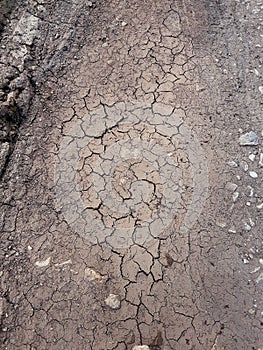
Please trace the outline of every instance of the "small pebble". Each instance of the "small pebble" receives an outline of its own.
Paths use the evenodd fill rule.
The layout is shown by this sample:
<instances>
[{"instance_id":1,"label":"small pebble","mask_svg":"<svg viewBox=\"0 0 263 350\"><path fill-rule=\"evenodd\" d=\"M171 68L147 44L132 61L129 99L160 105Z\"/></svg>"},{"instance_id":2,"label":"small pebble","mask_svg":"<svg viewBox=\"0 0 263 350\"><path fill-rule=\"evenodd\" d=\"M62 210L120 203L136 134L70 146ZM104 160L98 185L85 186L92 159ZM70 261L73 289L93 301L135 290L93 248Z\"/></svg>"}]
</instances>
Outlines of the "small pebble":
<instances>
[{"instance_id":1,"label":"small pebble","mask_svg":"<svg viewBox=\"0 0 263 350\"><path fill-rule=\"evenodd\" d=\"M249 224L245 223L244 224L244 228L246 231L250 231L251 230L251 226Z\"/></svg>"},{"instance_id":2,"label":"small pebble","mask_svg":"<svg viewBox=\"0 0 263 350\"><path fill-rule=\"evenodd\" d=\"M263 93L263 86L259 86L259 90L262 95Z\"/></svg>"},{"instance_id":3,"label":"small pebble","mask_svg":"<svg viewBox=\"0 0 263 350\"><path fill-rule=\"evenodd\" d=\"M122 27L127 26L127 24L124 20L121 24L121 26L124 26Z\"/></svg>"},{"instance_id":4,"label":"small pebble","mask_svg":"<svg viewBox=\"0 0 263 350\"><path fill-rule=\"evenodd\" d=\"M226 189L229 191L234 192L237 188L238 187L237 184L229 182L226 184Z\"/></svg>"},{"instance_id":5,"label":"small pebble","mask_svg":"<svg viewBox=\"0 0 263 350\"><path fill-rule=\"evenodd\" d=\"M103 282L108 279L107 275L103 275L88 267L84 269L84 275L87 280L91 282L95 281L98 282Z\"/></svg>"},{"instance_id":6,"label":"small pebble","mask_svg":"<svg viewBox=\"0 0 263 350\"><path fill-rule=\"evenodd\" d=\"M38 267L44 267L48 266L51 260L51 257L49 257L45 260L41 261L36 261L35 265Z\"/></svg>"},{"instance_id":7,"label":"small pebble","mask_svg":"<svg viewBox=\"0 0 263 350\"><path fill-rule=\"evenodd\" d=\"M131 349L134 350L150 350L149 346L145 345L141 345L139 346L135 346Z\"/></svg>"},{"instance_id":8,"label":"small pebble","mask_svg":"<svg viewBox=\"0 0 263 350\"><path fill-rule=\"evenodd\" d=\"M248 165L247 162L243 161L242 162L241 160L240 165L243 169L245 171L249 170L248 169Z\"/></svg>"},{"instance_id":9,"label":"small pebble","mask_svg":"<svg viewBox=\"0 0 263 350\"><path fill-rule=\"evenodd\" d=\"M120 297L117 295L113 294L109 294L108 298L105 299L105 304L109 306L110 308L115 309L119 309L121 304Z\"/></svg>"},{"instance_id":10,"label":"small pebble","mask_svg":"<svg viewBox=\"0 0 263 350\"><path fill-rule=\"evenodd\" d=\"M251 154L250 153L249 158L252 162L254 161L256 156L254 155L256 154Z\"/></svg>"},{"instance_id":11,"label":"small pebble","mask_svg":"<svg viewBox=\"0 0 263 350\"><path fill-rule=\"evenodd\" d=\"M252 274L258 272L260 269L260 267L255 268L253 271L249 272Z\"/></svg>"},{"instance_id":12,"label":"small pebble","mask_svg":"<svg viewBox=\"0 0 263 350\"><path fill-rule=\"evenodd\" d=\"M218 227L225 228L226 226L226 222L224 221L217 221L216 224Z\"/></svg>"},{"instance_id":13,"label":"small pebble","mask_svg":"<svg viewBox=\"0 0 263 350\"><path fill-rule=\"evenodd\" d=\"M260 156L259 165L262 166L263 166L263 153L261 153Z\"/></svg>"},{"instance_id":14,"label":"small pebble","mask_svg":"<svg viewBox=\"0 0 263 350\"><path fill-rule=\"evenodd\" d=\"M249 222L252 227L255 225L255 224L251 218L249 218Z\"/></svg>"},{"instance_id":15,"label":"small pebble","mask_svg":"<svg viewBox=\"0 0 263 350\"><path fill-rule=\"evenodd\" d=\"M239 196L239 192L234 192L232 196L233 201L236 202Z\"/></svg>"},{"instance_id":16,"label":"small pebble","mask_svg":"<svg viewBox=\"0 0 263 350\"><path fill-rule=\"evenodd\" d=\"M256 172L252 171L250 171L249 174L252 178L257 178L258 176Z\"/></svg>"},{"instance_id":17,"label":"small pebble","mask_svg":"<svg viewBox=\"0 0 263 350\"><path fill-rule=\"evenodd\" d=\"M240 136L239 140L239 144L242 146L254 146L259 144L259 140L257 135L254 131L250 131L250 132L244 134Z\"/></svg>"},{"instance_id":18,"label":"small pebble","mask_svg":"<svg viewBox=\"0 0 263 350\"><path fill-rule=\"evenodd\" d=\"M257 207L258 209L262 209L263 207L263 201L261 204L257 205Z\"/></svg>"},{"instance_id":19,"label":"small pebble","mask_svg":"<svg viewBox=\"0 0 263 350\"><path fill-rule=\"evenodd\" d=\"M229 161L227 164L232 167L238 167L238 164L234 161Z\"/></svg>"},{"instance_id":20,"label":"small pebble","mask_svg":"<svg viewBox=\"0 0 263 350\"><path fill-rule=\"evenodd\" d=\"M236 231L235 227L231 226L228 231L230 233L234 233L235 235Z\"/></svg>"},{"instance_id":21,"label":"small pebble","mask_svg":"<svg viewBox=\"0 0 263 350\"><path fill-rule=\"evenodd\" d=\"M263 271L258 277L256 280L256 283L258 283L262 281L263 279Z\"/></svg>"},{"instance_id":22,"label":"small pebble","mask_svg":"<svg viewBox=\"0 0 263 350\"><path fill-rule=\"evenodd\" d=\"M253 197L254 193L254 191L253 187L249 186L247 188L249 191L249 197Z\"/></svg>"}]
</instances>

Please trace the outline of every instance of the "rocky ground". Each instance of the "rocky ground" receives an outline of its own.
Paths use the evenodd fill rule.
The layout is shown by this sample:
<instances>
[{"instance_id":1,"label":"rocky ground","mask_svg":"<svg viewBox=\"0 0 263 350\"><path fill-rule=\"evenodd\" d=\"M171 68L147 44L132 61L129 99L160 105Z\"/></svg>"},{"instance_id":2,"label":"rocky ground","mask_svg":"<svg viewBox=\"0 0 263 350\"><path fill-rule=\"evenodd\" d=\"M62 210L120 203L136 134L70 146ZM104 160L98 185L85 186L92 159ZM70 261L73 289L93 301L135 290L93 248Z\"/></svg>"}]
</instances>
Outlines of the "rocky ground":
<instances>
[{"instance_id":1,"label":"rocky ground","mask_svg":"<svg viewBox=\"0 0 263 350\"><path fill-rule=\"evenodd\" d=\"M262 16L263 4L261 0L162 0L114 0L110 1L60 0L1 1L0 6L0 75L1 283L0 313L1 317L1 349L42 350L113 350L231 350L263 350L263 302L262 181L263 153L262 97Z\"/></svg>"}]
</instances>

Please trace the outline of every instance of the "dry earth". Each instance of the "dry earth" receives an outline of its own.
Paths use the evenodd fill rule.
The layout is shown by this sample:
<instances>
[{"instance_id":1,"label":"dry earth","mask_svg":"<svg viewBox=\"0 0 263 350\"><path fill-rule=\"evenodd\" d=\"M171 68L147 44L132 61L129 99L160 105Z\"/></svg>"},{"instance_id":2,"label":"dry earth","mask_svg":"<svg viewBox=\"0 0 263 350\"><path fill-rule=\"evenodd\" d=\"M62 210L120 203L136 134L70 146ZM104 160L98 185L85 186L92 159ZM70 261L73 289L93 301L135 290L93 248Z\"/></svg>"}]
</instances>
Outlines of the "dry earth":
<instances>
[{"instance_id":1,"label":"dry earth","mask_svg":"<svg viewBox=\"0 0 263 350\"><path fill-rule=\"evenodd\" d=\"M263 350L263 320L262 169L263 163L262 84L262 19L263 3L259 0L115 0L109 1L57 0L5 1L1 0L0 86L1 264L1 349L42 350L126 350L200 350ZM242 145L246 133L251 131L250 145Z\"/></svg>"}]
</instances>

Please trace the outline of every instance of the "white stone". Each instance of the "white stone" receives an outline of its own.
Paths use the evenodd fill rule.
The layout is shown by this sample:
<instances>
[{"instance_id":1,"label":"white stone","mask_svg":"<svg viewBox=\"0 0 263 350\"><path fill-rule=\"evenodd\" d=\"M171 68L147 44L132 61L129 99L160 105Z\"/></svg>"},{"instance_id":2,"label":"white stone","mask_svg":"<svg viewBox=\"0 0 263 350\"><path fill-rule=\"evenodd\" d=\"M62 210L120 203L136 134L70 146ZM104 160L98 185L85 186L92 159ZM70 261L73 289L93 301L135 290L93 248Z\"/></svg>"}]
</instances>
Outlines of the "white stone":
<instances>
[{"instance_id":1,"label":"white stone","mask_svg":"<svg viewBox=\"0 0 263 350\"><path fill-rule=\"evenodd\" d=\"M235 226L234 228L233 226L229 228L228 232L230 233L234 233L235 235L236 231Z\"/></svg>"},{"instance_id":2,"label":"white stone","mask_svg":"<svg viewBox=\"0 0 263 350\"><path fill-rule=\"evenodd\" d=\"M101 282L105 281L108 277L106 275L102 275L94 270L88 267L86 267L84 272L85 278L86 278L90 281L96 281Z\"/></svg>"},{"instance_id":3,"label":"white stone","mask_svg":"<svg viewBox=\"0 0 263 350\"><path fill-rule=\"evenodd\" d=\"M234 161L229 161L227 164L232 167L238 167L238 164Z\"/></svg>"},{"instance_id":4,"label":"white stone","mask_svg":"<svg viewBox=\"0 0 263 350\"><path fill-rule=\"evenodd\" d=\"M255 269L250 272L252 274L258 272L260 269L260 267L256 267Z\"/></svg>"},{"instance_id":5,"label":"white stone","mask_svg":"<svg viewBox=\"0 0 263 350\"><path fill-rule=\"evenodd\" d=\"M249 197L253 197L254 193L254 191L253 187L249 186L247 188L249 191Z\"/></svg>"},{"instance_id":6,"label":"white stone","mask_svg":"<svg viewBox=\"0 0 263 350\"><path fill-rule=\"evenodd\" d=\"M243 169L245 171L249 170L248 169L248 165L247 162L243 161L242 162L241 160L240 165Z\"/></svg>"},{"instance_id":7,"label":"white stone","mask_svg":"<svg viewBox=\"0 0 263 350\"><path fill-rule=\"evenodd\" d=\"M239 140L239 144L242 146L254 146L259 144L259 140L257 135L254 131L250 131L250 132L244 134L240 136Z\"/></svg>"},{"instance_id":8,"label":"white stone","mask_svg":"<svg viewBox=\"0 0 263 350\"><path fill-rule=\"evenodd\" d=\"M263 201L261 204L257 205L257 207L258 209L262 209L263 207Z\"/></svg>"},{"instance_id":9,"label":"white stone","mask_svg":"<svg viewBox=\"0 0 263 350\"><path fill-rule=\"evenodd\" d=\"M48 257L48 258L42 261L36 261L35 265L38 267L45 267L49 265L51 260L51 257Z\"/></svg>"},{"instance_id":10,"label":"white stone","mask_svg":"<svg viewBox=\"0 0 263 350\"><path fill-rule=\"evenodd\" d=\"M262 95L263 93L263 86L259 86L259 90Z\"/></svg>"},{"instance_id":11,"label":"white stone","mask_svg":"<svg viewBox=\"0 0 263 350\"><path fill-rule=\"evenodd\" d=\"M108 298L105 299L105 304L109 306L109 307L113 309L117 309L120 308L121 300L120 302L120 297L117 295L113 294L109 294Z\"/></svg>"},{"instance_id":12,"label":"white stone","mask_svg":"<svg viewBox=\"0 0 263 350\"><path fill-rule=\"evenodd\" d=\"M226 222L224 221L217 221L216 224L218 227L225 228L226 226Z\"/></svg>"},{"instance_id":13,"label":"white stone","mask_svg":"<svg viewBox=\"0 0 263 350\"><path fill-rule=\"evenodd\" d=\"M244 224L244 228L246 231L250 231L251 230L251 226L249 224L245 223Z\"/></svg>"},{"instance_id":14,"label":"white stone","mask_svg":"<svg viewBox=\"0 0 263 350\"><path fill-rule=\"evenodd\" d=\"M257 178L258 176L258 174L256 172L252 171L250 171L249 174L252 178Z\"/></svg>"},{"instance_id":15,"label":"white stone","mask_svg":"<svg viewBox=\"0 0 263 350\"><path fill-rule=\"evenodd\" d=\"M251 154L250 153L249 158L252 162L254 161L256 156L254 155L256 154Z\"/></svg>"},{"instance_id":16,"label":"white stone","mask_svg":"<svg viewBox=\"0 0 263 350\"><path fill-rule=\"evenodd\" d=\"M261 166L263 166L263 153L260 153L260 157L259 164Z\"/></svg>"},{"instance_id":17,"label":"white stone","mask_svg":"<svg viewBox=\"0 0 263 350\"><path fill-rule=\"evenodd\" d=\"M70 259L68 260L67 260L63 262L55 264L55 266L62 266L70 264L72 264L72 260Z\"/></svg>"},{"instance_id":18,"label":"white stone","mask_svg":"<svg viewBox=\"0 0 263 350\"><path fill-rule=\"evenodd\" d=\"M226 185L226 189L229 191L233 192L237 189L238 185L234 183L228 182Z\"/></svg>"},{"instance_id":19,"label":"white stone","mask_svg":"<svg viewBox=\"0 0 263 350\"><path fill-rule=\"evenodd\" d=\"M236 202L239 196L239 192L234 192L232 198L234 202Z\"/></svg>"},{"instance_id":20,"label":"white stone","mask_svg":"<svg viewBox=\"0 0 263 350\"><path fill-rule=\"evenodd\" d=\"M131 349L134 350L150 350L149 346L145 345L141 345L139 346L135 346Z\"/></svg>"},{"instance_id":21,"label":"white stone","mask_svg":"<svg viewBox=\"0 0 263 350\"><path fill-rule=\"evenodd\" d=\"M263 272L261 272L261 273L256 280L256 283L258 283L262 281L263 279Z\"/></svg>"},{"instance_id":22,"label":"white stone","mask_svg":"<svg viewBox=\"0 0 263 350\"><path fill-rule=\"evenodd\" d=\"M256 224L254 222L250 217L249 219L249 223L252 227Z\"/></svg>"}]
</instances>

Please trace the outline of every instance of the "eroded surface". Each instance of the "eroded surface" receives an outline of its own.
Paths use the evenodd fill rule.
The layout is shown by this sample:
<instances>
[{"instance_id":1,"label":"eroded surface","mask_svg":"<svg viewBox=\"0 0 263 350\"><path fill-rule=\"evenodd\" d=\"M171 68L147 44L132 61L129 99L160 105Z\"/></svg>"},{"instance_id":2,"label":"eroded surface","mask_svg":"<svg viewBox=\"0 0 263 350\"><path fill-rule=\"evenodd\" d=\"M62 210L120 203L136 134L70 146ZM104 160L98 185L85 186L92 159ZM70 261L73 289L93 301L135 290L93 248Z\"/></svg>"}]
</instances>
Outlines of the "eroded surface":
<instances>
[{"instance_id":1,"label":"eroded surface","mask_svg":"<svg viewBox=\"0 0 263 350\"><path fill-rule=\"evenodd\" d=\"M144 245L148 240L163 239L163 233L176 218L178 231L187 238L190 230L198 218L207 197L208 177L207 161L201 146L191 129L184 123L182 110L174 110L157 103L149 107L139 104L128 104L120 103L110 107L105 106L97 109L83 118L73 120L71 128L65 133L61 143L55 170L55 177L57 205L67 221L76 232L94 243L104 244L114 248L128 248L135 244Z\"/></svg>"},{"instance_id":2,"label":"eroded surface","mask_svg":"<svg viewBox=\"0 0 263 350\"><path fill-rule=\"evenodd\" d=\"M261 80L262 68L260 25L262 4L258 1L161 1L130 1L94 2L75 0L19 3L6 24L1 39L1 199L2 264L1 273L1 340L3 349L131 349L140 345L152 350L185 349L263 349L262 328L263 307L262 302L262 152ZM239 141L240 136L253 130L259 137L258 145L242 146Z\"/></svg>"}]
</instances>

